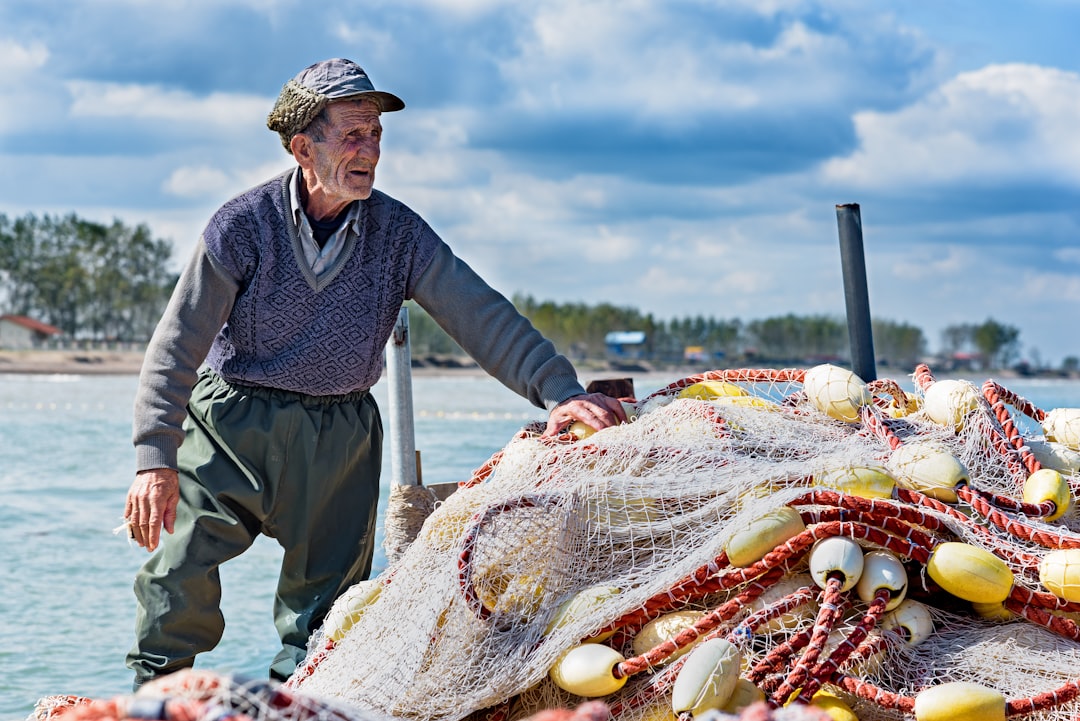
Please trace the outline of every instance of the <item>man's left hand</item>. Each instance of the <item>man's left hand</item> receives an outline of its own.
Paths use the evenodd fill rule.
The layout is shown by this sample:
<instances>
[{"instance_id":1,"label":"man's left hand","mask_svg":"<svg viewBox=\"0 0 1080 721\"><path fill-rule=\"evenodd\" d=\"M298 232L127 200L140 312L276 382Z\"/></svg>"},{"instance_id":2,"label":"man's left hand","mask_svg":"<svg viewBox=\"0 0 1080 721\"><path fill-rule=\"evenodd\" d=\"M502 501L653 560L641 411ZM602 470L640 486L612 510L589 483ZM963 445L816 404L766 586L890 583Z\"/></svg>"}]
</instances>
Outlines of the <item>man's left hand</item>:
<instances>
[{"instance_id":1,"label":"man's left hand","mask_svg":"<svg viewBox=\"0 0 1080 721\"><path fill-rule=\"evenodd\" d=\"M595 430L598 430L627 421L625 410L618 399L599 393L590 393L570 397L551 410L543 436L556 436L574 421L581 421Z\"/></svg>"}]
</instances>

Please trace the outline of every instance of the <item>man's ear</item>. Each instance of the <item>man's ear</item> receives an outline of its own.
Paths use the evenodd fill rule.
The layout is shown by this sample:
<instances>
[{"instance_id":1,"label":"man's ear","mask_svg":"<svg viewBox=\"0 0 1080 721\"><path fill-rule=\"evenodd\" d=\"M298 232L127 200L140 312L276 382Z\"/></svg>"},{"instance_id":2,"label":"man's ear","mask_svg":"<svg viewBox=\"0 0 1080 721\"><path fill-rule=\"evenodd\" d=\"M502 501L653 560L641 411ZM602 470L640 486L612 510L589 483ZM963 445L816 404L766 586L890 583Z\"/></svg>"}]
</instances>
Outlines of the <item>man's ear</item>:
<instances>
[{"instance_id":1,"label":"man's ear","mask_svg":"<svg viewBox=\"0 0 1080 721\"><path fill-rule=\"evenodd\" d=\"M311 163L312 144L310 138L301 133L294 135L290 142L290 149L299 164L303 167L308 167Z\"/></svg>"}]
</instances>

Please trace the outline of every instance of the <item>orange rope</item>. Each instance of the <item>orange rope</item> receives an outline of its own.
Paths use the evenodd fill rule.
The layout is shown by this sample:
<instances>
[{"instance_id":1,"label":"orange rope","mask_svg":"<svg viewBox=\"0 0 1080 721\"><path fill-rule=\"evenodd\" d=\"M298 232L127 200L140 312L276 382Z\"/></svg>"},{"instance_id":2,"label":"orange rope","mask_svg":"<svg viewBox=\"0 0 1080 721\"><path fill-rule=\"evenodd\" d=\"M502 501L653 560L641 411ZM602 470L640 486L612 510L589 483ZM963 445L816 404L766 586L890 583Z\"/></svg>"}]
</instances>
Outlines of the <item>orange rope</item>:
<instances>
[{"instance_id":1,"label":"orange rope","mask_svg":"<svg viewBox=\"0 0 1080 721\"><path fill-rule=\"evenodd\" d=\"M615 678L623 678L640 672L662 663L676 652L690 645L732 617L758 597L782 576L782 569L774 568L763 576L752 586L704 616L672 638L659 644L642 655L626 659L615 666L613 672Z\"/></svg>"},{"instance_id":2,"label":"orange rope","mask_svg":"<svg viewBox=\"0 0 1080 721\"><path fill-rule=\"evenodd\" d=\"M858 648L878 624L892 595L890 589L882 588L877 591L861 621L851 633L846 636L829 657L816 665L810 672L809 676L800 693L799 698L803 703L809 703L820 686L830 680L834 674Z\"/></svg>"},{"instance_id":3,"label":"orange rope","mask_svg":"<svg viewBox=\"0 0 1080 721\"><path fill-rule=\"evenodd\" d=\"M1041 465L1031 452L1013 421L1006 407L1006 402L1040 423L1045 419L1045 414L1039 409L1025 399L1011 392L992 381L988 380L982 386L983 395L989 404L994 416L999 422L1008 443L1019 453L1022 462L1031 474L1041 469Z\"/></svg>"},{"instance_id":4,"label":"orange rope","mask_svg":"<svg viewBox=\"0 0 1080 721\"><path fill-rule=\"evenodd\" d=\"M913 374L913 379L916 386L924 392L936 381L928 365L919 363L916 367Z\"/></svg>"},{"instance_id":5,"label":"orange rope","mask_svg":"<svg viewBox=\"0 0 1080 721\"><path fill-rule=\"evenodd\" d=\"M802 656L780 686L769 695L770 706L778 707L786 705L790 696L807 683L820 655L823 651L826 643L841 614L843 603L842 587L845 581L841 573L833 572L828 577L811 637Z\"/></svg>"}]
</instances>

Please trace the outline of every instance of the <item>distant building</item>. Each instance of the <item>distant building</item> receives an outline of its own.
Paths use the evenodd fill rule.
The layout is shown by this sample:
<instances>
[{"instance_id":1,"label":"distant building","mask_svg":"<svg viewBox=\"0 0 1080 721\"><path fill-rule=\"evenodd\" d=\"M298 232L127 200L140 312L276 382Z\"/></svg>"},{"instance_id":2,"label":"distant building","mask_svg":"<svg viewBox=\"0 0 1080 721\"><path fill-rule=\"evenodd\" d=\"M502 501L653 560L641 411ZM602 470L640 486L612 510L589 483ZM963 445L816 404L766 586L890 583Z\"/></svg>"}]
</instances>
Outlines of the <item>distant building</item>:
<instances>
[{"instance_id":1,"label":"distant building","mask_svg":"<svg viewBox=\"0 0 1080 721\"><path fill-rule=\"evenodd\" d=\"M703 346L693 345L695 346L685 346L683 354L683 359L685 362L698 363L707 363L710 359L709 354Z\"/></svg>"},{"instance_id":2,"label":"distant building","mask_svg":"<svg viewBox=\"0 0 1080 721\"><path fill-rule=\"evenodd\" d=\"M0 320L0 349L15 350L25 350L39 348L52 338L61 334L61 330L55 327L27 317L16 315L1 315Z\"/></svg>"},{"instance_id":3,"label":"distant building","mask_svg":"<svg viewBox=\"0 0 1080 721\"><path fill-rule=\"evenodd\" d=\"M644 357L646 339L646 333L642 331L614 331L606 334L605 339L605 345L608 356L615 359L634 359L639 360Z\"/></svg>"}]
</instances>

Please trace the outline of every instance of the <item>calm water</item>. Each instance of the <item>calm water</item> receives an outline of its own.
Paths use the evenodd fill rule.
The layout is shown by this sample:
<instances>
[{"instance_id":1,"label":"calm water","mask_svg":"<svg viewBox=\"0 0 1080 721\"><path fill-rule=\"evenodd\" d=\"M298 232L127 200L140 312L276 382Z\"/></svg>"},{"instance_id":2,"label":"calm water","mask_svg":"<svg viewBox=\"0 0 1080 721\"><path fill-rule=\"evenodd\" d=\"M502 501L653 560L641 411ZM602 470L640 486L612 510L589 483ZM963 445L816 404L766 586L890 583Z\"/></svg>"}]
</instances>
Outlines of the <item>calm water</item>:
<instances>
[{"instance_id":1,"label":"calm water","mask_svg":"<svg viewBox=\"0 0 1080 721\"><path fill-rule=\"evenodd\" d=\"M130 581L147 554L113 531L121 522L124 497L130 483L134 456L129 440L134 376L29 376L0 374L0 575L0 721L24 719L39 697L62 693L107 698L130 691L130 675L122 661L130 644L134 605ZM422 451L425 484L464 481L526 423L544 414L487 377L415 377L413 383L417 447ZM227 632L217 650L200 658L197 667L262 675L278 647L270 613L280 554L274 541L263 538L246 554L222 567ZM1004 383L1042 408L1080 407L1080 382L1029 380ZM637 394L641 398L674 379L670 377L635 377ZM373 390L385 414L387 389L384 381ZM391 474L387 458L383 474L386 481ZM377 550L377 570L386 562Z\"/></svg>"}]
</instances>

